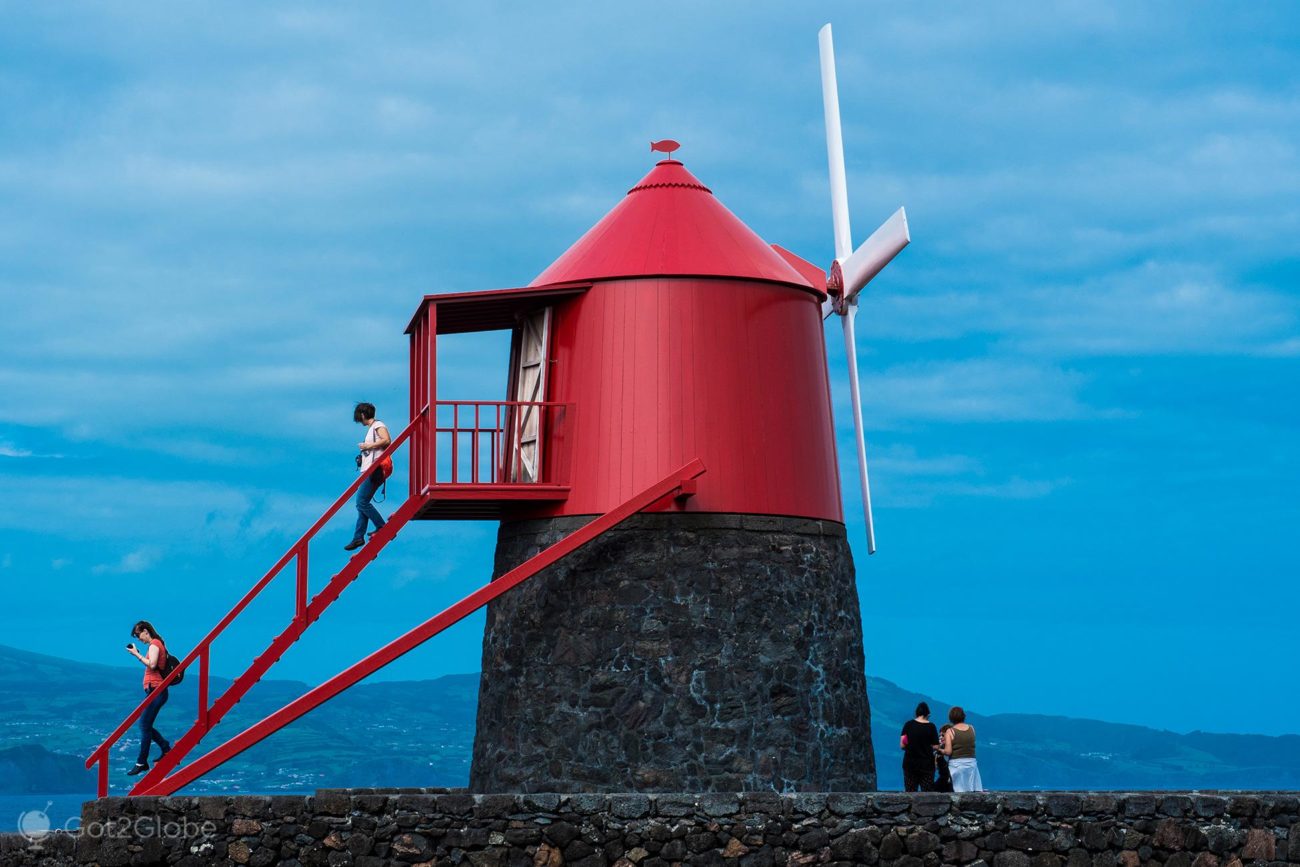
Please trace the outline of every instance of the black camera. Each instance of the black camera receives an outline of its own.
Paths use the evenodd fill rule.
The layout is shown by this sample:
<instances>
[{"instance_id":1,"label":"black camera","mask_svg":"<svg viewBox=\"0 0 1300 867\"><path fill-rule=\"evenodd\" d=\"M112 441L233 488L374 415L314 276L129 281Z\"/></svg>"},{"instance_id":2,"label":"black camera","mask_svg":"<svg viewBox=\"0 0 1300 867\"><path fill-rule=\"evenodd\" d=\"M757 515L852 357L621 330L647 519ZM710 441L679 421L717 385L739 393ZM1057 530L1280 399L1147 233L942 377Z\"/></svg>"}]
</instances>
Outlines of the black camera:
<instances>
[{"instance_id":1,"label":"black camera","mask_svg":"<svg viewBox=\"0 0 1300 867\"><path fill-rule=\"evenodd\" d=\"M363 458L362 454L358 453L355 457L355 463L358 469L360 469L362 465Z\"/></svg>"}]
</instances>

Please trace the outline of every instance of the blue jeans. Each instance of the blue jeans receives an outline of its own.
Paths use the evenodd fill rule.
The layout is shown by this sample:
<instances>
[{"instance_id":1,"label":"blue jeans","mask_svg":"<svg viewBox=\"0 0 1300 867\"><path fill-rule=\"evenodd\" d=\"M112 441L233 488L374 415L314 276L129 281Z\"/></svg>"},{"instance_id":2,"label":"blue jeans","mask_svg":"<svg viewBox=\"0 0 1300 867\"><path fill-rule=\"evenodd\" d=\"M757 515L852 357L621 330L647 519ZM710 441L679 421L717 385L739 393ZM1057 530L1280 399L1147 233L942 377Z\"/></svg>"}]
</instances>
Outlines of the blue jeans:
<instances>
[{"instance_id":1,"label":"blue jeans","mask_svg":"<svg viewBox=\"0 0 1300 867\"><path fill-rule=\"evenodd\" d=\"M140 752L137 760L138 764L147 764L151 743L156 741L163 750L170 750L170 745L164 737L154 727L154 723L159 712L168 699L169 688L164 689L153 698L145 708L139 720L139 728L141 740ZM147 690L147 694L152 694L156 691L152 687Z\"/></svg>"},{"instance_id":2,"label":"blue jeans","mask_svg":"<svg viewBox=\"0 0 1300 867\"><path fill-rule=\"evenodd\" d=\"M372 504L372 498L384 482L382 475L376 471L367 476L358 489L355 501L358 515L353 541L363 543L368 521L373 523L376 531L384 526L385 521L378 511Z\"/></svg>"}]
</instances>

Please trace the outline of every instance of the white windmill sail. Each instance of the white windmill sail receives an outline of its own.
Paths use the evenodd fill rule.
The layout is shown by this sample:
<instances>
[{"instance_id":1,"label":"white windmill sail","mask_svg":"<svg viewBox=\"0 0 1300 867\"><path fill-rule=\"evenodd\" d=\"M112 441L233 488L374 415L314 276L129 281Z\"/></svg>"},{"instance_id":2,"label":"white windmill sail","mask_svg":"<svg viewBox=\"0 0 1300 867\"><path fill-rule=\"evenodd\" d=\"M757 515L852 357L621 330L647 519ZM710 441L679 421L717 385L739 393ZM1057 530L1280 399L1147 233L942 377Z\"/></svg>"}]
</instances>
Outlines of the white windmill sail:
<instances>
[{"instance_id":1,"label":"white windmill sail","mask_svg":"<svg viewBox=\"0 0 1300 867\"><path fill-rule=\"evenodd\" d=\"M853 249L849 214L846 176L831 25L827 23L819 32L820 59L835 247L835 259L828 284L831 294L823 308L824 317L837 312L842 320L858 460L869 554L874 554L876 549L858 372L854 325L861 289L909 243L910 238L905 211L901 207L857 249Z\"/></svg>"}]
</instances>

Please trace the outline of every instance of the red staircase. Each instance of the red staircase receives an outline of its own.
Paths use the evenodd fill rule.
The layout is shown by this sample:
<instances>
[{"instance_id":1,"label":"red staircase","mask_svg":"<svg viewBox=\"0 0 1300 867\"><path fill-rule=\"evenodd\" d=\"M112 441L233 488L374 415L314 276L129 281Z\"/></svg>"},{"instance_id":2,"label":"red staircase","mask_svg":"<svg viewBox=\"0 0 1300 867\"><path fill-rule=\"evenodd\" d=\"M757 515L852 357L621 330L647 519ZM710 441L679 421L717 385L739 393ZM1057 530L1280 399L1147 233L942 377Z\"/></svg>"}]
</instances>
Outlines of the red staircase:
<instances>
[{"instance_id":1,"label":"red staircase","mask_svg":"<svg viewBox=\"0 0 1300 867\"><path fill-rule=\"evenodd\" d=\"M528 481L514 481L510 461L511 421L529 411L563 413L563 405L542 403L429 402L392 442L384 455L391 456L409 440L413 445L410 495L385 524L317 594L308 599L308 546L311 540L354 495L363 479L360 475L183 660L162 684L163 688L198 662L198 715L193 725L130 791L131 795L170 795L412 649L626 519L669 498L690 496L705 467L695 460L375 652L278 711L175 771L184 759L379 554L412 518L497 518L511 503L565 498L568 488L555 482L549 470ZM209 703L211 644L291 562L295 563L296 588L294 614L286 628L216 700ZM98 795L108 794L110 750L138 719L150 699L146 697L86 759L87 769L98 764ZM451 471L439 473L435 455L437 441L451 435ZM470 476L464 479L457 445L463 435L471 435ZM451 427L437 426L438 407L453 407ZM473 424L460 425L459 406L473 406ZM494 407L494 424L479 426L484 407Z\"/></svg>"}]
</instances>

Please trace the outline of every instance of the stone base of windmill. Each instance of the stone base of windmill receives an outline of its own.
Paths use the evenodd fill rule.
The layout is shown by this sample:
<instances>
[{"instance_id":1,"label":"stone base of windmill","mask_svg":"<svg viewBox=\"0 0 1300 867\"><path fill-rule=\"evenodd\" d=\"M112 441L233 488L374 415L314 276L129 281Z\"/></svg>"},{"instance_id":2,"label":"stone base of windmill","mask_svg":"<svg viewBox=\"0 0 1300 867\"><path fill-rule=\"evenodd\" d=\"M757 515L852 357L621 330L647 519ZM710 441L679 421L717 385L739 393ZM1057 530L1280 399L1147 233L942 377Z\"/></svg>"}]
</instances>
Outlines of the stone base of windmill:
<instances>
[{"instance_id":1,"label":"stone base of windmill","mask_svg":"<svg viewBox=\"0 0 1300 867\"><path fill-rule=\"evenodd\" d=\"M479 792L608 792L867 791L875 788L860 616L852 559L843 524L767 516L674 513L638 515L489 605L470 789ZM588 522L585 517L502 523L494 572L498 576Z\"/></svg>"}]
</instances>

